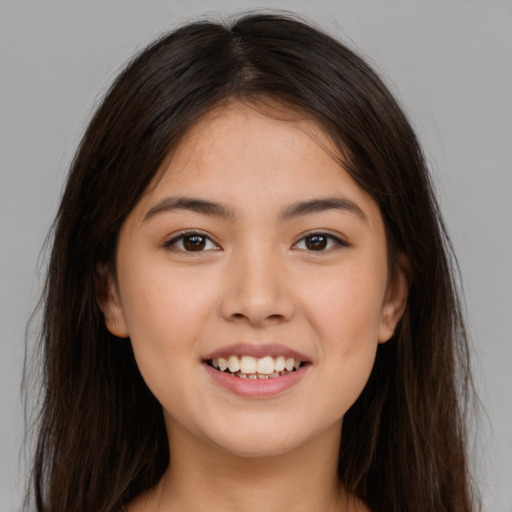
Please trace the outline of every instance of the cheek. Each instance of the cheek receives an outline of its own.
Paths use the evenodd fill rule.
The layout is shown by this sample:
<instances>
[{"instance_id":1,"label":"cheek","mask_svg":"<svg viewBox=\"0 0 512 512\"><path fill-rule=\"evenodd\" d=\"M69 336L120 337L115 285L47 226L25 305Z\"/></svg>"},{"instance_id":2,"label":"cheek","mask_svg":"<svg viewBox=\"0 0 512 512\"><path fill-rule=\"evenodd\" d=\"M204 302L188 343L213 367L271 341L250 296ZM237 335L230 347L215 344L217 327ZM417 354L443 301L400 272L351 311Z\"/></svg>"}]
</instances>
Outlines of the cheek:
<instances>
[{"instance_id":1,"label":"cheek","mask_svg":"<svg viewBox=\"0 0 512 512\"><path fill-rule=\"evenodd\" d=\"M381 272L380 266L373 267L365 265L363 269L355 265L345 271L339 270L324 280L316 279L316 285L309 285L310 295L306 309L309 313L309 323L314 330L314 335L319 341L319 360L325 377L323 394L320 406L342 416L355 401L366 384L373 366L377 349L382 302L386 286L385 272Z\"/></svg>"},{"instance_id":2,"label":"cheek","mask_svg":"<svg viewBox=\"0 0 512 512\"><path fill-rule=\"evenodd\" d=\"M207 318L212 310L212 293L202 280L191 280L189 275L178 272L170 272L167 265L152 264L147 266L132 265L124 280L125 287L122 291L124 299L123 306L134 353L140 370L149 387L158 395L158 389L162 382L171 387L190 370L190 365L199 360L198 341L201 337L201 327L207 324Z\"/></svg>"},{"instance_id":3,"label":"cheek","mask_svg":"<svg viewBox=\"0 0 512 512\"><path fill-rule=\"evenodd\" d=\"M338 290L333 295L323 311L318 317L317 327L319 336L323 339L322 347L329 375L335 376L335 380L343 386L353 384L358 387L364 384L372 368L378 343L378 330L380 315L379 303L370 296L351 294L343 290Z\"/></svg>"},{"instance_id":4,"label":"cheek","mask_svg":"<svg viewBox=\"0 0 512 512\"><path fill-rule=\"evenodd\" d=\"M357 349L360 343L377 343L382 311L382 304L386 286L386 272L380 261L355 263L340 269L335 269L330 273L323 276L316 276L304 283L302 295L308 304L305 308L309 312L312 325L322 334L322 338L333 341L339 350L348 350Z\"/></svg>"},{"instance_id":5,"label":"cheek","mask_svg":"<svg viewBox=\"0 0 512 512\"><path fill-rule=\"evenodd\" d=\"M152 334L169 335L177 333L171 337L179 339L184 332L189 331L193 332L195 326L200 325L204 315L208 313L211 309L215 287L208 279L202 279L200 275L191 274L190 270L182 271L169 268L169 264L165 261L144 265L132 265L126 280L127 285L122 296L127 298L123 304L130 333L156 331Z\"/></svg>"}]
</instances>

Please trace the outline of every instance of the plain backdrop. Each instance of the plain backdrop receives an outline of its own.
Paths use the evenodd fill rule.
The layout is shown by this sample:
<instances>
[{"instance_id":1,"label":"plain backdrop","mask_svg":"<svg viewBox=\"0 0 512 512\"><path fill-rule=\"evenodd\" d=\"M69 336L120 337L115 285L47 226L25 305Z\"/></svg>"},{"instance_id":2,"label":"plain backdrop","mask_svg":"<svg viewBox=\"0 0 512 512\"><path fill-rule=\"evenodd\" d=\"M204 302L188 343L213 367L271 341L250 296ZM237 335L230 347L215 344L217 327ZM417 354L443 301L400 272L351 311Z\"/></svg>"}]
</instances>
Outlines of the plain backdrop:
<instances>
[{"instance_id":1,"label":"plain backdrop","mask_svg":"<svg viewBox=\"0 0 512 512\"><path fill-rule=\"evenodd\" d=\"M0 229L1 251L0 278L0 512L19 511L25 471L20 451L24 437L20 385L24 353L24 332L27 319L37 300L41 282L36 266L45 264L39 253L53 218L68 165L93 108L124 62L160 33L202 14L231 15L244 10L263 7L285 9L304 14L363 54L378 69L404 106L424 145L461 268L466 294L467 314L472 335L476 382L486 413L481 420L474 458L486 512L512 512L512 268L512 2L495 0L286 0L266 2L218 0L214 3L201 0L89 1L0 1Z\"/></svg>"}]
</instances>

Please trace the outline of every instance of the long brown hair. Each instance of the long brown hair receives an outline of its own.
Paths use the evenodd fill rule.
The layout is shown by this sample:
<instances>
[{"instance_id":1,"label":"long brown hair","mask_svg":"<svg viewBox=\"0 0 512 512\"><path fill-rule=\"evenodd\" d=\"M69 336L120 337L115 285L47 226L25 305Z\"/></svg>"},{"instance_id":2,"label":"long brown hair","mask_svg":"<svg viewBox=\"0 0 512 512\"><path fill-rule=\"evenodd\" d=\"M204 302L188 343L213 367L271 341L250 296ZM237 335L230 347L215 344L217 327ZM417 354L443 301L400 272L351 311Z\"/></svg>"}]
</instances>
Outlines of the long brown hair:
<instances>
[{"instance_id":1,"label":"long brown hair","mask_svg":"<svg viewBox=\"0 0 512 512\"><path fill-rule=\"evenodd\" d=\"M161 407L141 378L128 340L118 340L108 332L96 300L98 268L115 269L116 242L121 225L159 169L166 155L177 145L185 132L216 104L233 99L266 105L279 104L314 119L334 141L349 173L378 203L386 226L391 267L402 257L406 261L410 287L406 311L391 341L379 346L373 371L363 393L345 416L339 461L339 481L376 511L469 512L476 508L467 466L464 406L470 384L468 348L457 291L452 252L433 192L420 146L401 108L372 69L350 49L311 25L286 16L253 13L228 24L204 21L189 24L162 37L133 59L115 81L90 122L73 162L54 226L52 251L47 274L40 340L43 372L37 446L33 470L33 491L38 512L114 511L158 482L170 461Z\"/></svg>"}]
</instances>

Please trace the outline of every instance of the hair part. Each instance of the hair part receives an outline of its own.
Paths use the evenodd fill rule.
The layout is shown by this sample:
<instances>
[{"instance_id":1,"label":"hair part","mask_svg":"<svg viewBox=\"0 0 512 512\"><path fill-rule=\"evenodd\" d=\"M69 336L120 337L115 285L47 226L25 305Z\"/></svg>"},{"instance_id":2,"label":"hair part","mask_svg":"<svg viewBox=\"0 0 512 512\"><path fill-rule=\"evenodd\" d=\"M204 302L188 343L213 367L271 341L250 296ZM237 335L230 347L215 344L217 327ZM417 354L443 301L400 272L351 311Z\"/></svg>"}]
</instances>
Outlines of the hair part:
<instances>
[{"instance_id":1,"label":"hair part","mask_svg":"<svg viewBox=\"0 0 512 512\"><path fill-rule=\"evenodd\" d=\"M163 36L134 58L116 79L91 120L72 163L54 227L54 239L43 298L44 305L41 335L44 398L40 410L39 435L32 477L37 511L113 511L159 482L170 460L161 407L145 384L137 368L129 340L119 340L108 332L97 301L99 269L115 269L117 239L123 222L187 131L211 110L229 101L246 102L276 116L294 113L316 122L332 140L348 173L377 202L385 223L391 266L397 261L407 268L410 287L406 311L391 341L379 346L373 371L363 392L344 418L339 463L339 480L372 509L417 512L469 512L475 509L465 450L465 422L459 403L470 390L469 356L454 271L453 257L419 143L400 107L376 74L353 51L310 25L285 16L257 14L242 17L229 25L209 22L194 22Z\"/></svg>"}]
</instances>

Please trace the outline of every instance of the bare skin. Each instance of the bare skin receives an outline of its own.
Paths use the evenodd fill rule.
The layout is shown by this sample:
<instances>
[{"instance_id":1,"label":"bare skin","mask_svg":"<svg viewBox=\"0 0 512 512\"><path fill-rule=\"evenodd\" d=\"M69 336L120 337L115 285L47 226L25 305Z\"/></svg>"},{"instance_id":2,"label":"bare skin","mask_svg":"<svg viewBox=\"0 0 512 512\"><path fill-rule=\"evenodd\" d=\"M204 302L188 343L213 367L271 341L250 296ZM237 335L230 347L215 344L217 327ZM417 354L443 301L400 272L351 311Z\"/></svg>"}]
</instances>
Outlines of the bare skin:
<instances>
[{"instance_id":1,"label":"bare skin","mask_svg":"<svg viewBox=\"0 0 512 512\"><path fill-rule=\"evenodd\" d=\"M407 284L400 270L390 277L384 224L378 206L333 157L329 140L313 122L277 120L242 104L234 104L212 113L191 130L163 167L163 176L150 186L123 225L119 238L116 281L111 278L101 304L109 331L117 336L130 338L140 372L162 407L171 451L170 467L157 486L128 505L128 512L207 512L227 511L361 512L367 510L362 503L347 494L336 478L343 416L363 390L372 369L377 347L391 337L405 307ZM226 374L212 366L218 352L236 357L282 357L265 351L295 353L300 364L295 375L274 375L274 382L293 382L274 393L266 380L244 380L252 371Z\"/></svg>"},{"instance_id":2,"label":"bare skin","mask_svg":"<svg viewBox=\"0 0 512 512\"><path fill-rule=\"evenodd\" d=\"M339 438L339 425L334 425L330 436L316 439L292 453L262 458L243 458L220 452L214 447L197 445L196 440L187 438L186 432L179 436L180 443L174 443L173 457L169 469L155 490L137 499L127 507L127 512L219 512L229 510L245 512L281 512L288 509L300 512L370 512L361 501L347 495L337 482L336 473L337 460L335 447Z\"/></svg>"}]
</instances>

